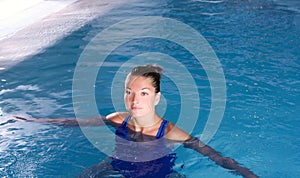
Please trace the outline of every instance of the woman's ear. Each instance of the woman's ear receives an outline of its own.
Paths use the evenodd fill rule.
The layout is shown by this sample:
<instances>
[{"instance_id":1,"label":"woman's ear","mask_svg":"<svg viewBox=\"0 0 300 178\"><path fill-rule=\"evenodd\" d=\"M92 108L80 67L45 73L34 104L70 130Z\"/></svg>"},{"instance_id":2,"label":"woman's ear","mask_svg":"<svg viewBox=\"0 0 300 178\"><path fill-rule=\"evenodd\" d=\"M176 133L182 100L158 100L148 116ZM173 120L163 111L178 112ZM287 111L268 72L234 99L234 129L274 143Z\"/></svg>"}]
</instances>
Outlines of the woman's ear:
<instances>
[{"instance_id":1,"label":"woman's ear","mask_svg":"<svg viewBox=\"0 0 300 178\"><path fill-rule=\"evenodd\" d=\"M161 93L159 91L157 94L156 92L155 101L155 107L160 101Z\"/></svg>"}]
</instances>

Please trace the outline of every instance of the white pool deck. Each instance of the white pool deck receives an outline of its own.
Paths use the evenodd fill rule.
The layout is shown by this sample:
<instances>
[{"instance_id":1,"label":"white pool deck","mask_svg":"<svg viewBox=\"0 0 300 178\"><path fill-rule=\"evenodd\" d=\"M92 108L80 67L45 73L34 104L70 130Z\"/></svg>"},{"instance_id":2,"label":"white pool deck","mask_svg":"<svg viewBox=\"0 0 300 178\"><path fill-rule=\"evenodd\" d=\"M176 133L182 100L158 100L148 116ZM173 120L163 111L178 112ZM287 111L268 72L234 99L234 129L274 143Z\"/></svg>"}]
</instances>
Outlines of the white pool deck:
<instances>
[{"instance_id":1,"label":"white pool deck","mask_svg":"<svg viewBox=\"0 0 300 178\"><path fill-rule=\"evenodd\" d=\"M58 40L61 39L84 25L88 22L95 18L105 14L113 8L120 5L126 1L123 0L0 0L0 71L19 62L30 56L37 54L47 47L53 44Z\"/></svg>"}]
</instances>

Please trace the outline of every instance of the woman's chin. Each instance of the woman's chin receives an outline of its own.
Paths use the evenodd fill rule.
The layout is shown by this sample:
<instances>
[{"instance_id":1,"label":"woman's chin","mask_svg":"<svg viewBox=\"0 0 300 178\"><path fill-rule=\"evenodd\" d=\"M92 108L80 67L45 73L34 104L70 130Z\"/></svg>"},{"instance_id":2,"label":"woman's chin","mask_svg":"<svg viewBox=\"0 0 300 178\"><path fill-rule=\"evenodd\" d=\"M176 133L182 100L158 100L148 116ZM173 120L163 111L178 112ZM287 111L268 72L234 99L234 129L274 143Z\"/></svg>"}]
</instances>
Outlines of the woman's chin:
<instances>
[{"instance_id":1,"label":"woman's chin","mask_svg":"<svg viewBox=\"0 0 300 178\"><path fill-rule=\"evenodd\" d=\"M134 111L130 111L131 116L136 118L139 117L143 117L141 116L146 115L142 113L135 110L136 111L132 110Z\"/></svg>"}]
</instances>

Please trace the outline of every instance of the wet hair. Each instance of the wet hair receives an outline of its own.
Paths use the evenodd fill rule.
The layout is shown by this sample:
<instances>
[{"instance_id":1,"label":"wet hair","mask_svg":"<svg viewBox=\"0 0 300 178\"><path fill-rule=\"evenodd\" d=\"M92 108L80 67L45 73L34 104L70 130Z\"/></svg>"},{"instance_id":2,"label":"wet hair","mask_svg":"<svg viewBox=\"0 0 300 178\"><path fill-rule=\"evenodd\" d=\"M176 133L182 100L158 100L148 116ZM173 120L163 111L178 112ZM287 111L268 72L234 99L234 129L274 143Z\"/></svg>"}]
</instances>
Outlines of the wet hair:
<instances>
[{"instance_id":1,"label":"wet hair","mask_svg":"<svg viewBox=\"0 0 300 178\"><path fill-rule=\"evenodd\" d=\"M150 64L146 64L148 65L138 66L134 67L131 71L128 76L142 76L147 78L151 78L152 80L152 85L154 86L155 90L156 93L160 92L160 82L163 69L163 68L157 65Z\"/></svg>"}]
</instances>

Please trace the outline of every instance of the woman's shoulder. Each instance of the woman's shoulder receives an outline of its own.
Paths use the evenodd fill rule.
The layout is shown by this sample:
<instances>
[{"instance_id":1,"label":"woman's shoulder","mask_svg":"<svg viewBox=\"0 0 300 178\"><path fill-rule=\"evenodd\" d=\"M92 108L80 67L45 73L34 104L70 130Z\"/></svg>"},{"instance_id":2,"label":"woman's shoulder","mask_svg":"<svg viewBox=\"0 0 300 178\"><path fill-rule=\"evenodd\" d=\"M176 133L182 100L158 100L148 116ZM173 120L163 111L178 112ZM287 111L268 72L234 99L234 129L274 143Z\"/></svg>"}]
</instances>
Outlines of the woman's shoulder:
<instances>
[{"instance_id":1,"label":"woman's shoulder","mask_svg":"<svg viewBox=\"0 0 300 178\"><path fill-rule=\"evenodd\" d=\"M121 124L124 120L129 114L128 112L115 112L113 113L112 113L106 116L106 120L107 119L112 122L117 124Z\"/></svg>"},{"instance_id":2,"label":"woman's shoulder","mask_svg":"<svg viewBox=\"0 0 300 178\"><path fill-rule=\"evenodd\" d=\"M165 138L172 140L181 141L185 141L191 138L190 134L189 134L171 122L170 121L166 129L166 133Z\"/></svg>"}]
</instances>

